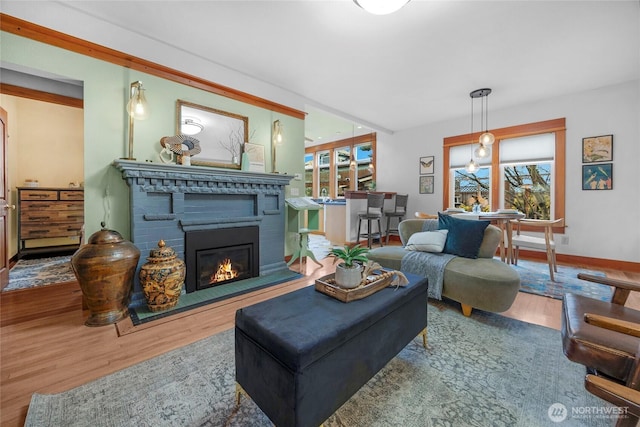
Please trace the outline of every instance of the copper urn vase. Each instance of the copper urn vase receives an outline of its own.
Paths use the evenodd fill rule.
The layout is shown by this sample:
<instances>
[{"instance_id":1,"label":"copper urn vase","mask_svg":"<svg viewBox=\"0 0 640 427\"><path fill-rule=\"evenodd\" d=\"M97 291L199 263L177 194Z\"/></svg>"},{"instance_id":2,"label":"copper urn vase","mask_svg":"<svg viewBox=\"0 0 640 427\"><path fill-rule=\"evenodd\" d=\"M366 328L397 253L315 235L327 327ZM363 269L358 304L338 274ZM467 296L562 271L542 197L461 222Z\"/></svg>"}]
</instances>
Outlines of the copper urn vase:
<instances>
[{"instance_id":1,"label":"copper urn vase","mask_svg":"<svg viewBox=\"0 0 640 427\"><path fill-rule=\"evenodd\" d=\"M150 251L150 255L147 259L148 262L141 267L139 275L140 282L150 311L155 312L165 310L174 307L177 303L183 288L186 270L184 261L178 258L174 250L166 245L164 241L160 240L158 244L158 249L154 249Z\"/></svg>"},{"instance_id":2,"label":"copper urn vase","mask_svg":"<svg viewBox=\"0 0 640 427\"><path fill-rule=\"evenodd\" d=\"M134 277L140 256L140 252L136 246L126 240L116 231L103 228L90 236L87 244L79 248L71 258L71 265L83 293L85 303L90 313L84 325L91 326L102 326L112 324L129 316L128 307L130 300Z\"/></svg>"}]
</instances>

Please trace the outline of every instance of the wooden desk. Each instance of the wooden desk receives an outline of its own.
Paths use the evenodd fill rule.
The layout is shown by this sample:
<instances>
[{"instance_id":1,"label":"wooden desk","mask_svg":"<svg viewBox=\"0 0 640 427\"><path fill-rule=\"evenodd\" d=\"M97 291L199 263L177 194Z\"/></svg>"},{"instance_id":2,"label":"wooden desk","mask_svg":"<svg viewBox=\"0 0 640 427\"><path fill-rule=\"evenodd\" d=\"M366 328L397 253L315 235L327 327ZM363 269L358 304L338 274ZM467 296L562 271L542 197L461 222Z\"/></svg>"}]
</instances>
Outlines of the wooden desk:
<instances>
[{"instance_id":1,"label":"wooden desk","mask_svg":"<svg viewBox=\"0 0 640 427\"><path fill-rule=\"evenodd\" d=\"M502 231L502 237L500 243L500 256L502 261L512 265L513 262L513 253L512 240L513 228L511 222L514 219L521 219L525 217L525 213L506 213L490 212L472 213L466 212L464 213L451 213L450 215L460 218L474 220L486 220L494 222ZM504 235L506 231L507 243L505 248Z\"/></svg>"}]
</instances>

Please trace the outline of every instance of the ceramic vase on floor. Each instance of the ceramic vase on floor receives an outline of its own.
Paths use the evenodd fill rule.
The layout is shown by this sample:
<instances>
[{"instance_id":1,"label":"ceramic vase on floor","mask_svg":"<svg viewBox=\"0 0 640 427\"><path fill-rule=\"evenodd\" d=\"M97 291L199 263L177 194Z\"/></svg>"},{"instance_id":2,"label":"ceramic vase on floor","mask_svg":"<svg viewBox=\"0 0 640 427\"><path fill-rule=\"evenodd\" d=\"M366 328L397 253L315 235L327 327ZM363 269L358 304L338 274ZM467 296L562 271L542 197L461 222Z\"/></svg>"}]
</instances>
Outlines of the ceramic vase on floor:
<instances>
[{"instance_id":1,"label":"ceramic vase on floor","mask_svg":"<svg viewBox=\"0 0 640 427\"><path fill-rule=\"evenodd\" d=\"M91 326L102 326L111 324L129 316L128 305L130 300L134 276L140 256L140 252L135 245L125 239L115 230L103 229L91 235L87 244L79 248L71 258L72 268L82 290L85 303L90 313L84 325Z\"/></svg>"},{"instance_id":2,"label":"ceramic vase on floor","mask_svg":"<svg viewBox=\"0 0 640 427\"><path fill-rule=\"evenodd\" d=\"M184 261L178 258L174 250L166 245L164 241L160 240L158 244L158 249L154 249L150 251L150 255L147 259L148 262L142 266L139 275L141 285L150 311L155 312L165 310L174 307L178 302L184 283L186 269Z\"/></svg>"}]
</instances>

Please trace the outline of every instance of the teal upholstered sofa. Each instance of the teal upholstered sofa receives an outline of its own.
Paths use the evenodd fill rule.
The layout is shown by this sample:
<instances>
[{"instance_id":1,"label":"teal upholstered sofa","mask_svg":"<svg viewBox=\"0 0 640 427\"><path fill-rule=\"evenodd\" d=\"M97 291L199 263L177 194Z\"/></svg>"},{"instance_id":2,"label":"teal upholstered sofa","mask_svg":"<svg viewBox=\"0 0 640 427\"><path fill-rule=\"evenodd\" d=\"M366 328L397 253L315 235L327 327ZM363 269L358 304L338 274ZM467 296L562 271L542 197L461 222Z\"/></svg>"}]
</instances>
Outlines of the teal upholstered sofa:
<instances>
[{"instance_id":1,"label":"teal upholstered sofa","mask_svg":"<svg viewBox=\"0 0 640 427\"><path fill-rule=\"evenodd\" d=\"M478 254L478 258L455 257L445 266L442 292L442 296L460 303L465 316L469 316L473 308L494 312L502 312L510 308L520 288L520 278L517 272L508 265L493 258L500 243L501 229L490 224L484 231L484 236ZM368 258L387 268L401 270L402 259L409 251L404 247L412 234L422 231L425 221L439 221L430 219L408 219L400 223L398 228L401 241L403 246L387 246L373 249L368 253Z\"/></svg>"}]
</instances>

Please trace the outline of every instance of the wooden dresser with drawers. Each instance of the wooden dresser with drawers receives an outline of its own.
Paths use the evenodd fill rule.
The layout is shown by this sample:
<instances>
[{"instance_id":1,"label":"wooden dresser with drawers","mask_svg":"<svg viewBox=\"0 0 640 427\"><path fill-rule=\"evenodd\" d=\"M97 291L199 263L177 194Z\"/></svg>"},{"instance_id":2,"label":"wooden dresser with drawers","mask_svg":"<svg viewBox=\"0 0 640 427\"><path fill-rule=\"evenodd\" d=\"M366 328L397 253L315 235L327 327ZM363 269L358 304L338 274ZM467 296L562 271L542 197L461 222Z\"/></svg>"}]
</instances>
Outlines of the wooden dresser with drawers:
<instances>
[{"instance_id":1,"label":"wooden dresser with drawers","mask_svg":"<svg viewBox=\"0 0 640 427\"><path fill-rule=\"evenodd\" d=\"M72 250L80 246L81 232L84 221L84 192L82 188L42 188L18 187L18 206L19 210L18 223L18 258L33 253L42 253ZM27 245L27 241L39 240L31 244Z\"/></svg>"}]
</instances>

